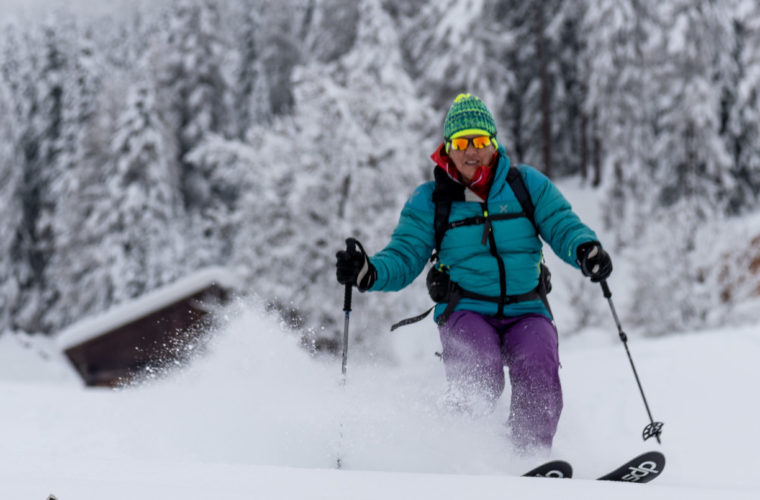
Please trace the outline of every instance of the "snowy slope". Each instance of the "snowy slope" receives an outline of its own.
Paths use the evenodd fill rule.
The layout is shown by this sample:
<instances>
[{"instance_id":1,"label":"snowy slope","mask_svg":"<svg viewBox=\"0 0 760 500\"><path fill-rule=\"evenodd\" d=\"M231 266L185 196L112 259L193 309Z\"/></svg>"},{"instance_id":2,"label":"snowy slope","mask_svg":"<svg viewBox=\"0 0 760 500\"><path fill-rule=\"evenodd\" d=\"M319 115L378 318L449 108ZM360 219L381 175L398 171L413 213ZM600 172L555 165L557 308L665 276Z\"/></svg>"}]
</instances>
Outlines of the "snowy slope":
<instances>
[{"instance_id":1,"label":"snowy slope","mask_svg":"<svg viewBox=\"0 0 760 500\"><path fill-rule=\"evenodd\" d=\"M586 500L633 499L671 500L675 498L704 499L757 499L757 491L690 487L676 488L651 484L644 486L577 480L560 481L502 476L483 476L300 469L216 464L206 465L138 462L125 467L121 465L96 463L81 467L65 464L47 477L43 484L57 484L57 498L131 500L135 498L150 499L181 499L186 500L240 498L283 499L368 500L413 499L457 500L466 499L499 500L506 498L537 499L582 499ZM6 498L45 498L50 488L36 482L38 475L21 473L15 476L10 488L4 492Z\"/></svg>"},{"instance_id":2,"label":"snowy slope","mask_svg":"<svg viewBox=\"0 0 760 500\"><path fill-rule=\"evenodd\" d=\"M609 312L597 288L582 293L597 307L598 326L575 331L569 326L575 316L574 306L564 299L581 280L576 271L548 257L557 281L552 299L562 334L560 349L565 405L552 456L572 461L578 480L546 480L516 477L539 461L512 455L504 433L509 395L507 390L495 414L475 417L448 414L438 404L444 388L442 366L434 354L441 347L431 320L389 334L386 325L372 325L368 333L383 339L390 357L351 343L346 387L341 387L340 360L313 359L301 348L297 337L287 331L257 303L240 303L231 308L204 356L185 368L139 386L119 391L84 389L52 340L2 335L0 339L0 499L44 498L52 492L61 500L112 499L306 498L416 499L657 498L760 499L755 473L760 467L755 380L760 379L760 327L753 325L651 338L629 330L629 344L656 419L665 421L662 446L639 437L648 420L635 381ZM589 481L646 449L661 449L669 459L664 473L655 483L640 486ZM572 181L561 186L584 220L597 227L595 204L580 185ZM619 310L626 311L626 263L619 258L611 284ZM362 307L354 307L352 338L361 322ZM336 286L334 301L339 314L342 291ZM346 467L338 472L335 465L339 455Z\"/></svg>"},{"instance_id":3,"label":"snowy slope","mask_svg":"<svg viewBox=\"0 0 760 500\"><path fill-rule=\"evenodd\" d=\"M385 365L350 357L347 387L339 387L339 362L314 361L298 347L297 339L282 331L276 321L249 305L231 313L230 323L218 334L207 356L169 378L119 392L84 389L67 377L58 379L64 360L22 357L28 373L47 365L48 379L22 377L19 366L10 371L12 354L29 353L8 335L0 338L5 363L0 371L0 397L4 404L0 420L0 498L43 498L52 491L60 500L98 498L222 498L254 495L258 498L503 498L506 493L524 498L640 498L646 488L646 498L758 498L759 492L754 473L760 466L757 451L760 433L754 421L758 406L752 384L759 378L760 328L706 332L653 340L633 337L630 344L656 417L666 422L662 448L669 460L663 476L651 485L621 485L579 480L539 480L513 477L534 464L511 454L503 432L505 404L493 415L474 419L445 413L437 404L442 386L442 368L432 352L438 347L429 325L421 325L393 338L407 356L399 365ZM564 341L561 350L566 404L553 455L572 461L578 478L593 478L638 452L658 445L639 441L646 416L621 346L593 333ZM336 471L334 463L340 453L348 470Z\"/></svg>"}]
</instances>

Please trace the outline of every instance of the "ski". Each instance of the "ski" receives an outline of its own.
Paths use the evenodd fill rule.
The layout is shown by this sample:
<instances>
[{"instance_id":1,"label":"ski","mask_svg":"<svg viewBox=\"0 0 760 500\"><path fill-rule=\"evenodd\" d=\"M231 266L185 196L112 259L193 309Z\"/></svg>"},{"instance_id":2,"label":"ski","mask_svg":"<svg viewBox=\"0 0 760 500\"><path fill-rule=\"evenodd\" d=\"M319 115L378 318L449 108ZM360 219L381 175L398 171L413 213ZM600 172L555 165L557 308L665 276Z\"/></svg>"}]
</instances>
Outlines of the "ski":
<instances>
[{"instance_id":1,"label":"ski","mask_svg":"<svg viewBox=\"0 0 760 500\"><path fill-rule=\"evenodd\" d=\"M665 465L665 458L663 454L657 451L650 451L632 459L613 471L599 478L597 480L637 483L647 483L659 476ZM573 470L571 464L562 460L554 460L545 463L524 474L523 477L568 478L573 478Z\"/></svg>"},{"instance_id":2,"label":"ski","mask_svg":"<svg viewBox=\"0 0 760 500\"><path fill-rule=\"evenodd\" d=\"M560 460L554 460L545 463L522 475L525 477L535 477L558 478L571 478L573 472L572 467L568 462Z\"/></svg>"},{"instance_id":3,"label":"ski","mask_svg":"<svg viewBox=\"0 0 760 500\"><path fill-rule=\"evenodd\" d=\"M613 471L597 479L599 480L638 483L646 483L653 480L660 475L665 465L665 458L663 454L657 451L650 451L634 458Z\"/></svg>"}]
</instances>

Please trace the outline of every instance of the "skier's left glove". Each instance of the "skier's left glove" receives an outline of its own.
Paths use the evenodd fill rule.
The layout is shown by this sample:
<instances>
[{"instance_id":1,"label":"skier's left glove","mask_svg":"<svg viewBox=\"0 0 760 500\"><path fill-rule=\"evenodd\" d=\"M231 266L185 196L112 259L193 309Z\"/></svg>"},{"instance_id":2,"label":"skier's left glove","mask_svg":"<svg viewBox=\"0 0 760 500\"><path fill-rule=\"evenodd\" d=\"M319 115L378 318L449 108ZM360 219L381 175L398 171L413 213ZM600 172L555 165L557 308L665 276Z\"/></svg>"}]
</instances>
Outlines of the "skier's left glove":
<instances>
[{"instance_id":1,"label":"skier's left glove","mask_svg":"<svg viewBox=\"0 0 760 500\"><path fill-rule=\"evenodd\" d=\"M579 245L576 250L577 262L580 267L583 274L591 279L592 282L599 282L609 277L613 269L611 259L608 253L602 247L598 241L591 241Z\"/></svg>"},{"instance_id":2,"label":"skier's left glove","mask_svg":"<svg viewBox=\"0 0 760 500\"><path fill-rule=\"evenodd\" d=\"M352 238L346 239L347 249L336 253L337 263L337 278L338 282L344 285L349 284L355 285L361 291L365 291L372 287L377 277L377 272L374 266L370 262L367 255L362 246L356 239Z\"/></svg>"}]
</instances>

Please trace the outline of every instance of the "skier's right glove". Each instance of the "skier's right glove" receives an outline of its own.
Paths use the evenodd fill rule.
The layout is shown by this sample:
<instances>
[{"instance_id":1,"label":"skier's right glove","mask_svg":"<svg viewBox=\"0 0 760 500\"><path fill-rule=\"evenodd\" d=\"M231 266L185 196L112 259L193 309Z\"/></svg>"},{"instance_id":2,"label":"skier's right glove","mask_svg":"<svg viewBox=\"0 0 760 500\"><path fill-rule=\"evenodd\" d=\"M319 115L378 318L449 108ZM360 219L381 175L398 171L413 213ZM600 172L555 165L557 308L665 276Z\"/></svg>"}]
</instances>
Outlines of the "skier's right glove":
<instances>
[{"instance_id":1,"label":"skier's right glove","mask_svg":"<svg viewBox=\"0 0 760 500\"><path fill-rule=\"evenodd\" d=\"M377 272L374 266L370 262L367 255L362 246L356 239L352 238L346 239L347 249L336 253L337 263L337 279L339 283L344 285L349 284L356 286L361 291L365 291L372 287L377 277Z\"/></svg>"},{"instance_id":2,"label":"skier's right glove","mask_svg":"<svg viewBox=\"0 0 760 500\"><path fill-rule=\"evenodd\" d=\"M580 267L583 274L591 279L592 282L599 282L609 277L612 271L612 263L609 254L603 249L598 241L591 241L579 245L576 251L577 258L577 262Z\"/></svg>"}]
</instances>

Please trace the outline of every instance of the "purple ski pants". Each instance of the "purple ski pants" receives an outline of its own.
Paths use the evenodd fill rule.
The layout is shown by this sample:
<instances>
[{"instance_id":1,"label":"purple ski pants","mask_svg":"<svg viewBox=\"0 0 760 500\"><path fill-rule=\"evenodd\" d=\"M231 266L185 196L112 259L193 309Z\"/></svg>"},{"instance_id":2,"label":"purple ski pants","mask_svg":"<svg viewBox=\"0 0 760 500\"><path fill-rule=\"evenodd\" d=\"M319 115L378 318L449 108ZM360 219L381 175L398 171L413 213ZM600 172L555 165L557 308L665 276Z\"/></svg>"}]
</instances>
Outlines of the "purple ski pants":
<instances>
[{"instance_id":1,"label":"purple ski pants","mask_svg":"<svg viewBox=\"0 0 760 500\"><path fill-rule=\"evenodd\" d=\"M521 451L550 449L563 405L559 371L558 341L556 329L551 321L542 315L534 314L498 319L470 311L461 310L453 313L446 324L439 327L446 376L450 385L464 394L476 393L494 404L505 388L504 366L508 366L512 392L509 419L514 446Z\"/></svg>"}]
</instances>

